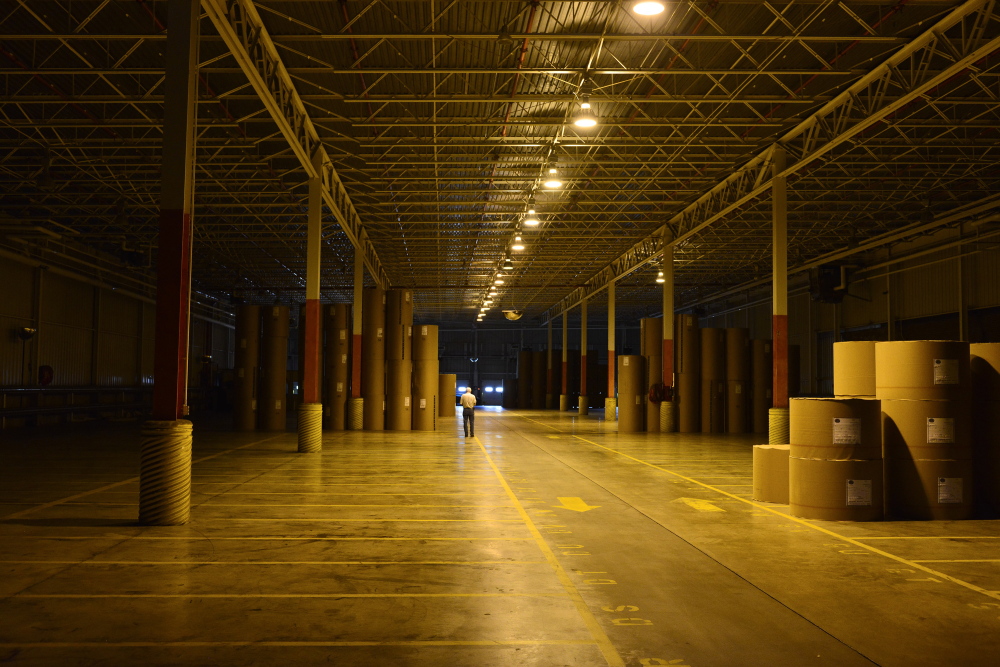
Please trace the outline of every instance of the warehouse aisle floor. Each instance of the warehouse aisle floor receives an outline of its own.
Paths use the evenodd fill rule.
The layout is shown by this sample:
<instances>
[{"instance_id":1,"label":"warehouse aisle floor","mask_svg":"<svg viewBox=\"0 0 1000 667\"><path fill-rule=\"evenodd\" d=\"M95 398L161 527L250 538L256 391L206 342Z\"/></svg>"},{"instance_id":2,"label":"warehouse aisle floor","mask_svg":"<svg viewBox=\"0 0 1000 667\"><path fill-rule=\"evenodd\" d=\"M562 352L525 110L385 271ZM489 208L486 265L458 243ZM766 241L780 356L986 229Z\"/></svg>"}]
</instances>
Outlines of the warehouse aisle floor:
<instances>
[{"instance_id":1,"label":"warehouse aisle floor","mask_svg":"<svg viewBox=\"0 0 1000 667\"><path fill-rule=\"evenodd\" d=\"M72 429L2 434L0 462L0 663L23 665L637 665L994 665L1000 646L1000 533L995 522L845 524L796 520L783 507L750 502L752 436L618 434L596 411L594 415L484 409L477 414L477 438L462 438L460 421L445 420L438 432L326 433L322 455L295 454L295 434L233 434L196 425L192 523L183 527L137 527L137 443L136 426L83 425Z\"/></svg>"}]
</instances>

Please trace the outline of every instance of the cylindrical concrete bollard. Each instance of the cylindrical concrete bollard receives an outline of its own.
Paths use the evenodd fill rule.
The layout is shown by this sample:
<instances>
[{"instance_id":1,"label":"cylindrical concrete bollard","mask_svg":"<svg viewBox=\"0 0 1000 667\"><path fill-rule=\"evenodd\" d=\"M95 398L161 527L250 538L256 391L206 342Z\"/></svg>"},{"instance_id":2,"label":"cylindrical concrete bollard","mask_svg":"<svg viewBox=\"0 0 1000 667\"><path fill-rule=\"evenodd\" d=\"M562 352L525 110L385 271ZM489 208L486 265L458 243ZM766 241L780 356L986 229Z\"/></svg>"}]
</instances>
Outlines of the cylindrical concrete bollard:
<instances>
[{"instance_id":1,"label":"cylindrical concrete bollard","mask_svg":"<svg viewBox=\"0 0 1000 667\"><path fill-rule=\"evenodd\" d=\"M302 403L298 409L298 453L315 453L322 451L322 417L323 407L321 403Z\"/></svg>"},{"instance_id":2,"label":"cylindrical concrete bollard","mask_svg":"<svg viewBox=\"0 0 1000 667\"><path fill-rule=\"evenodd\" d=\"M363 296L362 393L364 399L364 430L384 430L385 426L386 381L385 354L385 292L380 288L365 288Z\"/></svg>"},{"instance_id":3,"label":"cylindrical concrete bollard","mask_svg":"<svg viewBox=\"0 0 1000 667\"><path fill-rule=\"evenodd\" d=\"M660 404L660 433L671 433L676 431L676 419L675 406L673 401L662 401Z\"/></svg>"},{"instance_id":4,"label":"cylindrical concrete bollard","mask_svg":"<svg viewBox=\"0 0 1000 667\"><path fill-rule=\"evenodd\" d=\"M605 398L605 420L610 422L617 421L617 398Z\"/></svg>"},{"instance_id":5,"label":"cylindrical concrete bollard","mask_svg":"<svg viewBox=\"0 0 1000 667\"><path fill-rule=\"evenodd\" d=\"M139 522L144 525L182 525L189 521L190 511L192 452L192 422L185 420L171 421L149 421L144 423L141 429Z\"/></svg>"},{"instance_id":6,"label":"cylindrical concrete bollard","mask_svg":"<svg viewBox=\"0 0 1000 667\"><path fill-rule=\"evenodd\" d=\"M349 384L351 353L351 306L347 304L333 304L326 308L326 347L324 361L324 427L330 430L342 430L346 429L347 415L346 405L350 394Z\"/></svg>"},{"instance_id":7,"label":"cylindrical concrete bollard","mask_svg":"<svg viewBox=\"0 0 1000 667\"><path fill-rule=\"evenodd\" d=\"M260 429L266 431L286 431L287 410L286 393L289 322L289 308L285 306L271 306L263 309L262 365L262 375L260 391L260 400L258 405Z\"/></svg>"},{"instance_id":8,"label":"cylindrical concrete bollard","mask_svg":"<svg viewBox=\"0 0 1000 667\"><path fill-rule=\"evenodd\" d=\"M570 410L569 403L569 396L565 394L560 394L559 399L559 411L566 412Z\"/></svg>"},{"instance_id":9,"label":"cylindrical concrete bollard","mask_svg":"<svg viewBox=\"0 0 1000 667\"><path fill-rule=\"evenodd\" d=\"M238 431L254 431L257 426L258 392L260 357L260 306L240 305L237 310L235 331L236 345L234 363L234 389L233 404L234 428Z\"/></svg>"},{"instance_id":10,"label":"cylindrical concrete bollard","mask_svg":"<svg viewBox=\"0 0 1000 667\"><path fill-rule=\"evenodd\" d=\"M645 369L645 359L640 355L618 355L617 360L618 384L618 433L633 432L640 432L644 430L644 406L645 392L643 388Z\"/></svg>"},{"instance_id":11,"label":"cylindrical concrete bollard","mask_svg":"<svg viewBox=\"0 0 1000 667\"><path fill-rule=\"evenodd\" d=\"M441 417L456 417L457 374L439 374L438 383L438 415Z\"/></svg>"}]
</instances>

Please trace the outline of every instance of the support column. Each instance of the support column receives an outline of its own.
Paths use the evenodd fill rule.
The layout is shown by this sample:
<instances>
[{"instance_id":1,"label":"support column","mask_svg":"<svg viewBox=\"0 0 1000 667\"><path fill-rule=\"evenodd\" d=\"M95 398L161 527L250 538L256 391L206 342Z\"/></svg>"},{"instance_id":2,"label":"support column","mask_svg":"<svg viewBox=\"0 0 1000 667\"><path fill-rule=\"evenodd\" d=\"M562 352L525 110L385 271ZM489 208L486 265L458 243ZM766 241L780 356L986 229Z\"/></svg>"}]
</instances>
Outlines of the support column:
<instances>
[{"instance_id":1,"label":"support column","mask_svg":"<svg viewBox=\"0 0 1000 667\"><path fill-rule=\"evenodd\" d=\"M616 325L615 311L616 307L615 300L615 282L611 281L607 288L608 300L607 359L607 392L605 402L605 420L610 421L617 421L617 405L615 375L616 371L616 361L615 357L616 349L615 335Z\"/></svg>"},{"instance_id":2,"label":"support column","mask_svg":"<svg viewBox=\"0 0 1000 667\"><path fill-rule=\"evenodd\" d=\"M568 363L568 322L569 312L567 309L562 316L562 338L561 361L561 390L559 406L560 411L569 411Z\"/></svg>"},{"instance_id":3,"label":"support column","mask_svg":"<svg viewBox=\"0 0 1000 667\"><path fill-rule=\"evenodd\" d=\"M314 453L322 450L322 408L320 384L321 355L320 328L321 307L320 302L320 284L322 229L322 182L319 176L322 167L317 153L312 162L318 177L308 179L308 194L307 255L306 278L305 331L303 338L304 348L301 358L304 362L300 370L302 385L302 400L298 412L298 452L303 453Z\"/></svg>"},{"instance_id":4,"label":"support column","mask_svg":"<svg viewBox=\"0 0 1000 667\"><path fill-rule=\"evenodd\" d=\"M553 333L552 322L550 318L547 328L546 374L545 409L552 409L554 400L554 375L552 350L553 342Z\"/></svg>"},{"instance_id":5,"label":"support column","mask_svg":"<svg viewBox=\"0 0 1000 667\"><path fill-rule=\"evenodd\" d=\"M665 246L661 263L661 270L664 277L662 299L663 320L662 329L663 334L661 358L663 394L660 406L660 433L676 432L676 425L674 395L675 380L674 369L674 328L675 324L674 309L674 275L673 244Z\"/></svg>"},{"instance_id":6,"label":"support column","mask_svg":"<svg viewBox=\"0 0 1000 667\"><path fill-rule=\"evenodd\" d=\"M580 381L580 388L578 410L579 415L587 415L589 411L587 392L587 333L588 303L585 298L581 304L581 345L580 352L581 358Z\"/></svg>"},{"instance_id":7,"label":"support column","mask_svg":"<svg viewBox=\"0 0 1000 667\"><path fill-rule=\"evenodd\" d=\"M174 0L169 7L168 36L165 52L163 144L161 167L161 191L157 272L157 303L152 421L145 422L141 432L139 522L146 525L180 525L188 522L190 514L192 423L180 418L187 415L187 391L193 191L194 142L200 3L195 0Z\"/></svg>"},{"instance_id":8,"label":"support column","mask_svg":"<svg viewBox=\"0 0 1000 667\"><path fill-rule=\"evenodd\" d=\"M350 398L348 402L347 417L347 430L363 430L364 400L362 396L361 366L362 344L362 331L364 266L363 255L360 249L355 248L354 267L354 282L352 316L352 329Z\"/></svg>"},{"instance_id":9,"label":"support column","mask_svg":"<svg viewBox=\"0 0 1000 667\"><path fill-rule=\"evenodd\" d=\"M789 437L788 350L787 273L787 203L786 178L780 174L785 168L785 150L775 145L772 164L772 232L773 276L772 311L773 363L773 401L769 416L769 444L788 444Z\"/></svg>"}]
</instances>

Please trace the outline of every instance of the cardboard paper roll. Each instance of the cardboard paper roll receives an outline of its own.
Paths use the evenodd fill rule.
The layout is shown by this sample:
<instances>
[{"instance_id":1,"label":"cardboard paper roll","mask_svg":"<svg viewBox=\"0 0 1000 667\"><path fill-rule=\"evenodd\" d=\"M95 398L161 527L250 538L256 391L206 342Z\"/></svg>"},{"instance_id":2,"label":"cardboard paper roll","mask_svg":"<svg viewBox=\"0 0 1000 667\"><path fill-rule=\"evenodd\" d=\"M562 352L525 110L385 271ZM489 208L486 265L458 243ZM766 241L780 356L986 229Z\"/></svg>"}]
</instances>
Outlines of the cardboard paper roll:
<instances>
[{"instance_id":1,"label":"cardboard paper roll","mask_svg":"<svg viewBox=\"0 0 1000 667\"><path fill-rule=\"evenodd\" d=\"M547 370L547 353L544 351L533 351L532 356L531 383L531 409L540 410L545 408L545 390Z\"/></svg>"},{"instance_id":2,"label":"cardboard paper roll","mask_svg":"<svg viewBox=\"0 0 1000 667\"><path fill-rule=\"evenodd\" d=\"M970 345L971 379L974 401L981 402L1000 401L1000 343L974 343Z\"/></svg>"},{"instance_id":3,"label":"cardboard paper roll","mask_svg":"<svg viewBox=\"0 0 1000 667\"><path fill-rule=\"evenodd\" d=\"M857 459L882 459L882 430L880 400L874 399L845 398L792 398L790 402L789 422L792 457L838 460Z\"/></svg>"},{"instance_id":4,"label":"cardboard paper roll","mask_svg":"<svg viewBox=\"0 0 1000 667\"><path fill-rule=\"evenodd\" d=\"M385 430L385 292L380 288L365 288L363 293L362 316L362 367L363 425L365 430Z\"/></svg>"},{"instance_id":5,"label":"cardboard paper roll","mask_svg":"<svg viewBox=\"0 0 1000 667\"><path fill-rule=\"evenodd\" d=\"M973 483L972 462L968 460L897 460L887 459L885 463L886 469L886 495L887 513L891 518L915 520L958 520L971 518L973 511Z\"/></svg>"},{"instance_id":6,"label":"cardboard paper roll","mask_svg":"<svg viewBox=\"0 0 1000 667\"><path fill-rule=\"evenodd\" d=\"M685 433L700 433L701 427L700 409L701 411L700 377L698 373L685 373L677 375L677 386L674 400L677 405L678 417L678 432Z\"/></svg>"},{"instance_id":7,"label":"cardboard paper roll","mask_svg":"<svg viewBox=\"0 0 1000 667\"><path fill-rule=\"evenodd\" d=\"M708 380L725 380L726 361L725 354L726 349L725 342L725 329L715 328L704 328L700 330L701 336L701 378Z\"/></svg>"},{"instance_id":8,"label":"cardboard paper roll","mask_svg":"<svg viewBox=\"0 0 1000 667\"><path fill-rule=\"evenodd\" d=\"M431 431L436 430L438 411L439 363L436 358L432 360L413 361L412 430Z\"/></svg>"},{"instance_id":9,"label":"cardboard paper roll","mask_svg":"<svg viewBox=\"0 0 1000 667\"><path fill-rule=\"evenodd\" d=\"M675 315L675 373L680 374L690 374L700 376L700 366L701 352L700 339L701 335L698 326L697 316L688 314Z\"/></svg>"},{"instance_id":10,"label":"cardboard paper roll","mask_svg":"<svg viewBox=\"0 0 1000 667\"><path fill-rule=\"evenodd\" d=\"M749 391L748 382L741 380L730 380L726 382L727 392L725 401L726 409L726 433L747 433L747 423Z\"/></svg>"},{"instance_id":11,"label":"cardboard paper roll","mask_svg":"<svg viewBox=\"0 0 1000 667\"><path fill-rule=\"evenodd\" d=\"M438 379L438 413L440 417L456 417L457 383L457 374L439 374Z\"/></svg>"},{"instance_id":12,"label":"cardboard paper roll","mask_svg":"<svg viewBox=\"0 0 1000 667\"><path fill-rule=\"evenodd\" d=\"M516 404L518 409L530 409L532 398L532 384L533 356L531 350L522 350L518 352L517 369L516 396Z\"/></svg>"},{"instance_id":13,"label":"cardboard paper roll","mask_svg":"<svg viewBox=\"0 0 1000 667\"><path fill-rule=\"evenodd\" d=\"M439 327L436 325L428 325L416 325L413 329L413 361L437 361L439 358Z\"/></svg>"},{"instance_id":14,"label":"cardboard paper roll","mask_svg":"<svg viewBox=\"0 0 1000 667\"><path fill-rule=\"evenodd\" d=\"M790 449L789 445L758 445L753 447L753 500L765 502L788 504L789 500L789 457Z\"/></svg>"},{"instance_id":15,"label":"cardboard paper roll","mask_svg":"<svg viewBox=\"0 0 1000 667\"><path fill-rule=\"evenodd\" d=\"M235 351L233 405L234 427L236 431L251 431L256 429L259 392L260 370L260 361L261 307L252 305L240 305L237 310L235 327L236 347Z\"/></svg>"},{"instance_id":16,"label":"cardboard paper roll","mask_svg":"<svg viewBox=\"0 0 1000 667\"><path fill-rule=\"evenodd\" d=\"M262 309L263 320L261 362L262 369L258 408L260 430L267 431L284 431L286 427L287 403L287 368L289 325L289 308L285 306L270 306Z\"/></svg>"},{"instance_id":17,"label":"cardboard paper roll","mask_svg":"<svg viewBox=\"0 0 1000 667\"><path fill-rule=\"evenodd\" d=\"M876 343L875 353L876 371L876 397L883 399L937 399L968 400L970 387L970 352L968 343L952 341L891 341Z\"/></svg>"},{"instance_id":18,"label":"cardboard paper roll","mask_svg":"<svg viewBox=\"0 0 1000 667\"><path fill-rule=\"evenodd\" d=\"M893 400L881 400L884 457L888 459L968 459L972 458L971 435L971 406L965 401L933 400Z\"/></svg>"},{"instance_id":19,"label":"cardboard paper roll","mask_svg":"<svg viewBox=\"0 0 1000 667\"><path fill-rule=\"evenodd\" d=\"M640 318L640 354L645 357L656 356L662 356L662 350L663 318Z\"/></svg>"},{"instance_id":20,"label":"cardboard paper roll","mask_svg":"<svg viewBox=\"0 0 1000 667\"><path fill-rule=\"evenodd\" d=\"M751 411L753 432L763 434L768 432L768 411L772 406L772 392L773 374L771 344L771 340L752 340L751 345L751 396L752 404Z\"/></svg>"},{"instance_id":21,"label":"cardboard paper roll","mask_svg":"<svg viewBox=\"0 0 1000 667\"><path fill-rule=\"evenodd\" d=\"M744 328L726 328L725 333L725 340L726 350L725 354L726 364L726 381L744 381L749 380L750 372L750 353L749 330Z\"/></svg>"},{"instance_id":22,"label":"cardboard paper roll","mask_svg":"<svg viewBox=\"0 0 1000 667\"><path fill-rule=\"evenodd\" d=\"M413 300L411 290L405 289L392 289L385 293L386 302L385 315L385 359L390 360L403 360L412 361Z\"/></svg>"},{"instance_id":23,"label":"cardboard paper roll","mask_svg":"<svg viewBox=\"0 0 1000 667\"><path fill-rule=\"evenodd\" d=\"M350 304L334 304L324 307L325 317L324 382L324 411L323 422L324 428L332 430L345 430L347 417L347 400L350 395L350 374L352 335L351 308Z\"/></svg>"},{"instance_id":24,"label":"cardboard paper roll","mask_svg":"<svg viewBox=\"0 0 1000 667\"><path fill-rule=\"evenodd\" d=\"M618 429L619 433L630 432L639 432L644 430L644 403L645 393L643 389L645 359L640 355L621 355L617 357L618 387Z\"/></svg>"},{"instance_id":25,"label":"cardboard paper roll","mask_svg":"<svg viewBox=\"0 0 1000 667\"><path fill-rule=\"evenodd\" d=\"M836 396L875 396L876 391L875 372L875 341L848 341L833 343L833 391Z\"/></svg>"},{"instance_id":26,"label":"cardboard paper roll","mask_svg":"<svg viewBox=\"0 0 1000 667\"><path fill-rule=\"evenodd\" d=\"M701 381L701 433L721 433L725 431L726 409L725 405L726 395L726 384L724 380L710 380L703 377Z\"/></svg>"},{"instance_id":27,"label":"cardboard paper roll","mask_svg":"<svg viewBox=\"0 0 1000 667\"><path fill-rule=\"evenodd\" d=\"M827 460L789 457L789 496L790 514L801 518L834 521L870 521L881 520L884 516L883 493L883 460Z\"/></svg>"},{"instance_id":28,"label":"cardboard paper roll","mask_svg":"<svg viewBox=\"0 0 1000 667\"><path fill-rule=\"evenodd\" d=\"M386 429L391 430L412 430L412 370L413 362L406 360L390 360L385 363L387 367L386 380Z\"/></svg>"}]
</instances>

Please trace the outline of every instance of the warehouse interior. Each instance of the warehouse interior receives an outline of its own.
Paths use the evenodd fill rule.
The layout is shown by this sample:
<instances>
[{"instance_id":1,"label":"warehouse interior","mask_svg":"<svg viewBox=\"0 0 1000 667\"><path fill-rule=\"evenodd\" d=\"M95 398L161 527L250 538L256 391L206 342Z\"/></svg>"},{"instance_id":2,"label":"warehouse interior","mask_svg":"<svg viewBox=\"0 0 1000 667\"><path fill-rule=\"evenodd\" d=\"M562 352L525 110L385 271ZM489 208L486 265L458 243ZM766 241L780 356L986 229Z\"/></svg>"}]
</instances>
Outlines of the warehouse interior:
<instances>
[{"instance_id":1,"label":"warehouse interior","mask_svg":"<svg viewBox=\"0 0 1000 667\"><path fill-rule=\"evenodd\" d=\"M997 168L1000 14L989 0L16 0L0 6L0 581L0 663L22 665L804 665L994 665L1000 642L1000 172ZM468 386L478 402L470 425L458 400Z\"/></svg>"}]
</instances>

